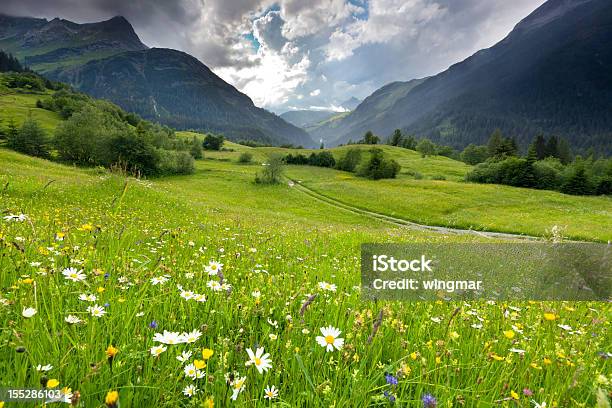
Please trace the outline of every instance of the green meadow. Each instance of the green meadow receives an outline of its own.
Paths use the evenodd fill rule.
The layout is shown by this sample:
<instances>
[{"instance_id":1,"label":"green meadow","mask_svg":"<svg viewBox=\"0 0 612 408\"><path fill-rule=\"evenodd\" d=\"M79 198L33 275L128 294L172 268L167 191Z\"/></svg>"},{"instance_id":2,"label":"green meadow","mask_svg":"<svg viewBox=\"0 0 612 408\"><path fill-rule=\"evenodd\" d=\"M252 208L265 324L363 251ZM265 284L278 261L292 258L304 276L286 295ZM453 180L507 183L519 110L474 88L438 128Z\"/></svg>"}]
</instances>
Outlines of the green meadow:
<instances>
[{"instance_id":1,"label":"green meadow","mask_svg":"<svg viewBox=\"0 0 612 408\"><path fill-rule=\"evenodd\" d=\"M467 301L402 302L364 300L360 287L360 247L362 243L411 243L430 244L520 241L520 237L501 237L483 232L500 232L551 239L567 238L601 242L611 239L612 207L610 198L566 196L558 193L462 182L470 166L441 156L422 157L414 151L387 146L380 147L403 167L397 179L370 181L345 172L309 166L286 166L282 184L257 185L254 178L272 154L309 154L318 150L249 147L226 141L221 151L205 151L193 174L141 180L101 168L80 168L25 156L0 147L0 373L3 387L41 388L56 392L62 401L47 401L90 407L104 406L107 394L116 390L121 406L207 407L244 406L423 406L423 399L439 407L592 406L603 403L611 389L610 362L610 304L601 302L501 302ZM18 126L31 114L51 136L61 117L36 107L36 100L47 95L0 90L0 109L4 126L12 118ZM201 133L177 132L178 137L203 139ZM238 164L240 154L252 153L252 163ZM43 406L1 400L0 406ZM446 227L433 232L409 223ZM349 147L328 149L339 159Z\"/></svg>"},{"instance_id":2,"label":"green meadow","mask_svg":"<svg viewBox=\"0 0 612 408\"><path fill-rule=\"evenodd\" d=\"M122 406L326 406L423 406L422 399L435 399L438 407L473 406L594 406L610 392L610 303L593 302L368 302L361 298L359 248L363 242L396 243L497 242L493 237L416 230L321 201L288 182L271 186L259 186L252 181L273 148L250 148L226 142L227 151L206 152L193 175L140 180L98 169L85 169L48 162L0 149L0 356L0 373L6 386L39 389L41 384L59 392L68 403L78 399L83 406L103 406L108 391L117 391ZM414 221L545 236L553 224L565 225L567 234L590 240L605 240L610 236L604 225L610 221L610 200L562 196L555 193L465 184L457 180L466 166L444 158L422 158L414 153L392 149L405 167L415 166L425 177L419 181L404 173L395 181L366 181L338 171L290 165L285 174L332 200ZM252 164L237 164L237 156L248 149L255 156ZM478 207L477 201L495 193L487 202L498 205ZM426 177L446 173L448 181L432 181ZM535 204L538 199L541 207L559 210L550 217ZM6 407L30 405L6 402ZM264 352L250 357L260 347Z\"/></svg>"}]
</instances>

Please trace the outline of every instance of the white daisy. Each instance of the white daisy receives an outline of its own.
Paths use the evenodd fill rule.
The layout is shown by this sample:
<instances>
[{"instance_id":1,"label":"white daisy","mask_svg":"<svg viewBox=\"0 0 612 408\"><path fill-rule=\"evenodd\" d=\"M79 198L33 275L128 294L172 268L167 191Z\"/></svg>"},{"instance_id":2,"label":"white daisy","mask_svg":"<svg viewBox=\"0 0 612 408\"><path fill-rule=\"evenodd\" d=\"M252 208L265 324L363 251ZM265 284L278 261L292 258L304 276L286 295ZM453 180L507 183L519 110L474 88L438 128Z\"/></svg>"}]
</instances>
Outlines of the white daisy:
<instances>
[{"instance_id":1,"label":"white daisy","mask_svg":"<svg viewBox=\"0 0 612 408\"><path fill-rule=\"evenodd\" d=\"M36 370L39 372L47 372L53 369L53 366L49 364L45 365L42 365L38 364Z\"/></svg>"},{"instance_id":2,"label":"white daisy","mask_svg":"<svg viewBox=\"0 0 612 408\"><path fill-rule=\"evenodd\" d=\"M269 353L264 354L264 348L262 347L256 349L255 353L249 348L246 349L248 356L249 354L249 359L245 365L247 366L254 365L260 374L272 367Z\"/></svg>"},{"instance_id":3,"label":"white daisy","mask_svg":"<svg viewBox=\"0 0 612 408\"><path fill-rule=\"evenodd\" d=\"M333 284L326 282L319 282L318 285L321 290L331 291L332 292L336 292L337 288L338 287L334 284Z\"/></svg>"},{"instance_id":4,"label":"white daisy","mask_svg":"<svg viewBox=\"0 0 612 408\"><path fill-rule=\"evenodd\" d=\"M217 281L211 280L207 282L207 287L214 291L219 291L223 290L222 285Z\"/></svg>"},{"instance_id":5,"label":"white daisy","mask_svg":"<svg viewBox=\"0 0 612 408\"><path fill-rule=\"evenodd\" d=\"M316 340L322 347L326 347L326 352L331 352L335 347L338 351L343 347L344 339L338 337L341 333L340 329L335 328L331 326L320 328L322 336L317 336Z\"/></svg>"},{"instance_id":6,"label":"white daisy","mask_svg":"<svg viewBox=\"0 0 612 408\"><path fill-rule=\"evenodd\" d=\"M166 283L169 279L169 276L167 275L163 275L165 276L154 277L151 279L151 283L154 285L162 285Z\"/></svg>"},{"instance_id":7,"label":"white daisy","mask_svg":"<svg viewBox=\"0 0 612 408\"><path fill-rule=\"evenodd\" d=\"M236 378L232 383L233 393L231 397L232 400L236 400L239 394L243 391L245 387L246 377Z\"/></svg>"},{"instance_id":8,"label":"white daisy","mask_svg":"<svg viewBox=\"0 0 612 408\"><path fill-rule=\"evenodd\" d=\"M199 371L195 366L194 364L189 364L184 367L184 372L187 377L194 379L199 378Z\"/></svg>"},{"instance_id":9,"label":"white daisy","mask_svg":"<svg viewBox=\"0 0 612 408\"><path fill-rule=\"evenodd\" d=\"M64 319L66 323L71 324L78 324L83 322L83 320L73 315L69 315Z\"/></svg>"},{"instance_id":10,"label":"white daisy","mask_svg":"<svg viewBox=\"0 0 612 408\"><path fill-rule=\"evenodd\" d=\"M201 336L202 334L203 333L196 329L191 332L187 333L183 333L181 337L182 337L183 342L188 343L193 343L197 341Z\"/></svg>"},{"instance_id":11,"label":"white daisy","mask_svg":"<svg viewBox=\"0 0 612 408\"><path fill-rule=\"evenodd\" d=\"M80 282L85 280L86 279L86 275L84 274L82 270L78 270L75 268L71 267L63 270L62 273L67 280L70 280L74 282Z\"/></svg>"},{"instance_id":12,"label":"white daisy","mask_svg":"<svg viewBox=\"0 0 612 408\"><path fill-rule=\"evenodd\" d=\"M19 215L13 214L12 213L8 215L3 217L6 221L22 222L26 220L27 218L28 217L24 214L17 214Z\"/></svg>"},{"instance_id":13,"label":"white daisy","mask_svg":"<svg viewBox=\"0 0 612 408\"><path fill-rule=\"evenodd\" d=\"M215 261L211 261L205 268L205 270L208 274L210 276L215 276L220 272L222 271L223 266L224 265L220 263Z\"/></svg>"},{"instance_id":14,"label":"white daisy","mask_svg":"<svg viewBox=\"0 0 612 408\"><path fill-rule=\"evenodd\" d=\"M164 331L163 333L156 333L153 338L153 341L158 342L169 345L179 344L184 341L181 334L177 332Z\"/></svg>"},{"instance_id":15,"label":"white daisy","mask_svg":"<svg viewBox=\"0 0 612 408\"><path fill-rule=\"evenodd\" d=\"M271 387L269 386L264 389L264 394L265 392L264 398L271 400L277 397L278 395L278 390L273 384Z\"/></svg>"},{"instance_id":16,"label":"white daisy","mask_svg":"<svg viewBox=\"0 0 612 408\"><path fill-rule=\"evenodd\" d=\"M28 307L29 308L24 308L22 312L22 316L26 318L30 318L34 316L37 312L38 311L34 308Z\"/></svg>"},{"instance_id":17,"label":"white daisy","mask_svg":"<svg viewBox=\"0 0 612 408\"><path fill-rule=\"evenodd\" d=\"M188 361L191 357L192 356L192 352L190 351L183 351L181 354L176 357L179 362L184 363Z\"/></svg>"},{"instance_id":18,"label":"white daisy","mask_svg":"<svg viewBox=\"0 0 612 408\"><path fill-rule=\"evenodd\" d=\"M93 317L101 317L106 314L105 308L96 304L97 305L91 306L88 307L87 310Z\"/></svg>"},{"instance_id":19,"label":"white daisy","mask_svg":"<svg viewBox=\"0 0 612 408\"><path fill-rule=\"evenodd\" d=\"M94 302L97 300L97 296L93 294L80 294L79 296L79 300L84 301L90 302Z\"/></svg>"},{"instance_id":20,"label":"white daisy","mask_svg":"<svg viewBox=\"0 0 612 408\"><path fill-rule=\"evenodd\" d=\"M158 357L160 355L168 349L166 347L162 345L157 345L159 346L154 346L150 348L150 351L151 355Z\"/></svg>"},{"instance_id":21,"label":"white daisy","mask_svg":"<svg viewBox=\"0 0 612 408\"><path fill-rule=\"evenodd\" d=\"M198 390L195 386L196 385L188 385L183 389L183 393L185 396L192 397L196 394Z\"/></svg>"}]
</instances>

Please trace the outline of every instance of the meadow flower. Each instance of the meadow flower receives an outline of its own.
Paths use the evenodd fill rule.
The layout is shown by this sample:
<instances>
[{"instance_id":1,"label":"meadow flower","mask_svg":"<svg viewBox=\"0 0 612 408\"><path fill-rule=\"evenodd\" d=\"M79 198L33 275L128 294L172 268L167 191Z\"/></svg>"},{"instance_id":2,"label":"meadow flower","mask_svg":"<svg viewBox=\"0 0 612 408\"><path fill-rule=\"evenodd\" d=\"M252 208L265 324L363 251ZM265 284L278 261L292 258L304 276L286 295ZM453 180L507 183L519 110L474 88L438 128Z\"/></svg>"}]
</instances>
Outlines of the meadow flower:
<instances>
[{"instance_id":1,"label":"meadow flower","mask_svg":"<svg viewBox=\"0 0 612 408\"><path fill-rule=\"evenodd\" d=\"M233 389L233 393L231 397L232 400L236 400L239 394L244 390L246 379L246 377L242 377L234 380L231 384L231 385Z\"/></svg>"},{"instance_id":2,"label":"meadow flower","mask_svg":"<svg viewBox=\"0 0 612 408\"><path fill-rule=\"evenodd\" d=\"M198 389L193 385L188 385L182 391L185 396L192 397L197 393Z\"/></svg>"},{"instance_id":3,"label":"meadow flower","mask_svg":"<svg viewBox=\"0 0 612 408\"><path fill-rule=\"evenodd\" d=\"M201 370L205 368L206 368L206 361L202 360L195 359L193 363L196 368L196 369Z\"/></svg>"},{"instance_id":4,"label":"meadow flower","mask_svg":"<svg viewBox=\"0 0 612 408\"><path fill-rule=\"evenodd\" d=\"M546 408L548 403L544 402L539 403L534 400L532 400L530 401L534 404L534 408Z\"/></svg>"},{"instance_id":5,"label":"meadow flower","mask_svg":"<svg viewBox=\"0 0 612 408\"><path fill-rule=\"evenodd\" d=\"M504 336L509 339L513 339L515 336L515 332L512 330L505 330L507 331L503 331Z\"/></svg>"},{"instance_id":6,"label":"meadow flower","mask_svg":"<svg viewBox=\"0 0 612 408\"><path fill-rule=\"evenodd\" d=\"M264 389L264 394L265 392L264 398L271 400L277 397L278 395L278 390L273 384L271 387L269 386Z\"/></svg>"},{"instance_id":7,"label":"meadow flower","mask_svg":"<svg viewBox=\"0 0 612 408\"><path fill-rule=\"evenodd\" d=\"M207 360L211 358L214 353L214 351L210 349L206 348L205 347L202 351L202 356L204 360Z\"/></svg>"},{"instance_id":8,"label":"meadow flower","mask_svg":"<svg viewBox=\"0 0 612 408\"><path fill-rule=\"evenodd\" d=\"M191 332L182 334L183 341L187 343L193 343L197 341L201 336L202 334L203 333L196 329Z\"/></svg>"},{"instance_id":9,"label":"meadow flower","mask_svg":"<svg viewBox=\"0 0 612 408\"><path fill-rule=\"evenodd\" d=\"M197 302L206 302L206 296L203 294L194 294L193 296L193 300Z\"/></svg>"},{"instance_id":10,"label":"meadow flower","mask_svg":"<svg viewBox=\"0 0 612 408\"><path fill-rule=\"evenodd\" d=\"M62 273L64 275L65 279L70 280L74 282L80 282L85 280L86 279L86 275L84 274L82 270L78 270L74 267L70 267L63 270Z\"/></svg>"},{"instance_id":11,"label":"meadow flower","mask_svg":"<svg viewBox=\"0 0 612 408\"><path fill-rule=\"evenodd\" d=\"M182 335L177 332L170 332L165 330L162 335L161 333L156 333L153 338L153 341L158 342L169 345L179 344L183 342Z\"/></svg>"},{"instance_id":12,"label":"meadow flower","mask_svg":"<svg viewBox=\"0 0 612 408\"><path fill-rule=\"evenodd\" d=\"M97 296L93 294L80 294L79 296L79 300L84 301L90 302L94 302L97 300Z\"/></svg>"},{"instance_id":13,"label":"meadow flower","mask_svg":"<svg viewBox=\"0 0 612 408\"><path fill-rule=\"evenodd\" d=\"M106 311L104 307L96 304L96 305L87 307L87 311L94 317L101 317L106 314Z\"/></svg>"},{"instance_id":14,"label":"meadow flower","mask_svg":"<svg viewBox=\"0 0 612 408\"><path fill-rule=\"evenodd\" d=\"M208 274L210 276L215 276L220 272L222 271L223 266L224 265L220 263L215 261L211 261L205 268L205 270Z\"/></svg>"},{"instance_id":15,"label":"meadow flower","mask_svg":"<svg viewBox=\"0 0 612 408\"><path fill-rule=\"evenodd\" d=\"M59 381L56 379L49 379L45 385L45 387L50 388L54 388L58 386L59 385Z\"/></svg>"},{"instance_id":16,"label":"meadow flower","mask_svg":"<svg viewBox=\"0 0 612 408\"><path fill-rule=\"evenodd\" d=\"M154 346L150 348L150 351L151 355L158 357L160 355L168 349L166 347L162 345L157 345L159 346Z\"/></svg>"},{"instance_id":17,"label":"meadow flower","mask_svg":"<svg viewBox=\"0 0 612 408\"><path fill-rule=\"evenodd\" d=\"M398 383L398 379L392 375L388 373L385 373L385 379L387 383L388 384L393 385L397 385Z\"/></svg>"},{"instance_id":18,"label":"meadow flower","mask_svg":"<svg viewBox=\"0 0 612 408\"><path fill-rule=\"evenodd\" d=\"M36 308L28 307L26 308L24 308L22 312L22 316L26 318L30 318L34 316L37 312Z\"/></svg>"},{"instance_id":19,"label":"meadow flower","mask_svg":"<svg viewBox=\"0 0 612 408\"><path fill-rule=\"evenodd\" d=\"M169 279L169 277L168 275L164 275L164 276L155 277L151 278L151 283L154 285L162 285L166 283Z\"/></svg>"},{"instance_id":20,"label":"meadow flower","mask_svg":"<svg viewBox=\"0 0 612 408\"><path fill-rule=\"evenodd\" d=\"M105 352L106 355L109 360L113 359L117 354L120 351L112 345L109 345Z\"/></svg>"},{"instance_id":21,"label":"meadow flower","mask_svg":"<svg viewBox=\"0 0 612 408\"><path fill-rule=\"evenodd\" d=\"M105 399L105 405L109 408L114 408L118 407L119 393L116 391L109 391L106 396Z\"/></svg>"},{"instance_id":22,"label":"meadow flower","mask_svg":"<svg viewBox=\"0 0 612 408\"><path fill-rule=\"evenodd\" d=\"M554 313L548 312L543 314L544 318L544 319L548 321L552 321L557 319L557 317Z\"/></svg>"},{"instance_id":23,"label":"meadow flower","mask_svg":"<svg viewBox=\"0 0 612 408\"><path fill-rule=\"evenodd\" d=\"M423 407L426 408L433 408L437 407L437 399L430 394L428 393L424 395L423 395L422 399Z\"/></svg>"},{"instance_id":24,"label":"meadow flower","mask_svg":"<svg viewBox=\"0 0 612 408\"><path fill-rule=\"evenodd\" d=\"M327 282L319 282L318 285L321 290L329 291L334 292L337 290L337 286L335 284L331 284Z\"/></svg>"},{"instance_id":25,"label":"meadow flower","mask_svg":"<svg viewBox=\"0 0 612 408\"><path fill-rule=\"evenodd\" d=\"M326 352L331 352L335 347L338 351L343 347L344 339L337 337L341 334L340 330L331 326L320 328L322 336L317 336L316 339L317 343L326 348Z\"/></svg>"},{"instance_id":26,"label":"meadow flower","mask_svg":"<svg viewBox=\"0 0 612 408\"><path fill-rule=\"evenodd\" d=\"M190 291L184 290L182 286L181 285L177 285L178 290L179 288L180 294L180 295L183 299L188 300L192 299L194 296L195 295L193 291Z\"/></svg>"},{"instance_id":27,"label":"meadow flower","mask_svg":"<svg viewBox=\"0 0 612 408\"><path fill-rule=\"evenodd\" d=\"M215 281L211 280L207 282L207 287L214 291L219 291L223 290L222 285L217 281Z\"/></svg>"},{"instance_id":28,"label":"meadow flower","mask_svg":"<svg viewBox=\"0 0 612 408\"><path fill-rule=\"evenodd\" d=\"M192 355L192 352L190 351L183 351L181 354L176 357L179 362L184 363L190 359Z\"/></svg>"},{"instance_id":29,"label":"meadow flower","mask_svg":"<svg viewBox=\"0 0 612 408\"><path fill-rule=\"evenodd\" d=\"M154 320L149 323L148 327L152 329L156 329L158 327L158 323Z\"/></svg>"},{"instance_id":30,"label":"meadow flower","mask_svg":"<svg viewBox=\"0 0 612 408\"><path fill-rule=\"evenodd\" d=\"M45 365L44 366L39 364L36 369L39 372L47 372L53 369L53 366L49 364Z\"/></svg>"},{"instance_id":31,"label":"meadow flower","mask_svg":"<svg viewBox=\"0 0 612 408\"><path fill-rule=\"evenodd\" d=\"M194 364L189 364L184 367L184 372L186 376L192 379L201 378L201 374Z\"/></svg>"},{"instance_id":32,"label":"meadow flower","mask_svg":"<svg viewBox=\"0 0 612 408\"><path fill-rule=\"evenodd\" d=\"M83 322L83 320L73 315L69 315L64 319L66 323L71 324L78 324Z\"/></svg>"},{"instance_id":33,"label":"meadow flower","mask_svg":"<svg viewBox=\"0 0 612 408\"><path fill-rule=\"evenodd\" d=\"M23 222L28 219L26 215L21 213L16 215L11 213L8 215L3 217L3 219L10 222L10 221L17 222Z\"/></svg>"},{"instance_id":34,"label":"meadow flower","mask_svg":"<svg viewBox=\"0 0 612 408\"><path fill-rule=\"evenodd\" d=\"M262 347L256 349L255 353L249 348L246 349L248 356L249 354L249 359L246 363L247 366L254 364L259 373L261 374L265 371L272 367L269 353L264 354L264 348Z\"/></svg>"}]
</instances>

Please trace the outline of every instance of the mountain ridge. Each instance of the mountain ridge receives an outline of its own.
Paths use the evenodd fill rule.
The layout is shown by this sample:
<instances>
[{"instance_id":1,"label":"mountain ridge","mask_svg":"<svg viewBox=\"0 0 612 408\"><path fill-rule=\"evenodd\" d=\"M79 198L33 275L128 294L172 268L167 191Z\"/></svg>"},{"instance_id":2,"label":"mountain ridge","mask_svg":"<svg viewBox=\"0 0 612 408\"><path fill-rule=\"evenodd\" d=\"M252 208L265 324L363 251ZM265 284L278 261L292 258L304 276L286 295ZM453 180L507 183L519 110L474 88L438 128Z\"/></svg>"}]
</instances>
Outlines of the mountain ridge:
<instances>
[{"instance_id":1,"label":"mountain ridge","mask_svg":"<svg viewBox=\"0 0 612 408\"><path fill-rule=\"evenodd\" d=\"M68 83L77 89L98 98L108 99L125 109L140 114L144 119L155 120L180 130L191 129L221 133L230 139L250 139L273 144L291 144L311 146L315 143L305 131L286 122L274 114L256 106L250 98L217 76L210 68L194 57L181 51L148 47L142 43L128 20L119 15L101 22L80 24L57 18L51 20L0 15L0 48L15 54L33 69L52 79Z\"/></svg>"},{"instance_id":2,"label":"mountain ridge","mask_svg":"<svg viewBox=\"0 0 612 408\"><path fill-rule=\"evenodd\" d=\"M437 142L461 148L470 143L484 143L494 129L499 128L509 136L515 136L520 145L525 147L538 132L565 137L575 148L584 149L594 146L604 151L611 149L609 139L612 134L612 73L604 68L612 63L612 53L607 45L612 39L612 3L606 0L549 0L520 22L504 39L488 49L481 50L437 75L428 78L392 102L390 107L368 111L369 120L360 120L357 114L366 102L368 98L350 115L337 124L335 129L319 129L319 136L328 137L334 133L336 143L345 143L350 139L356 140L368 129L387 137L397 127L406 132L428 137Z\"/></svg>"}]
</instances>

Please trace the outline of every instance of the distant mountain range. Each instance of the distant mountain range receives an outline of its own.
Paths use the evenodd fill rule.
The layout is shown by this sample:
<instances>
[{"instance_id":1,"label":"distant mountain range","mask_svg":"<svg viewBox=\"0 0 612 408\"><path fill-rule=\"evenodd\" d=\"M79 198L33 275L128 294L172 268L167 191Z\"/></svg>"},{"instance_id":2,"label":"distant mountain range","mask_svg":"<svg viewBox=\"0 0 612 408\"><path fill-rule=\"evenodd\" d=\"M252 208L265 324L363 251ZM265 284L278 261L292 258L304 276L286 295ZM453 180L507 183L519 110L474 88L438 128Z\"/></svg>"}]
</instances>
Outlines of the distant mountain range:
<instances>
[{"instance_id":1,"label":"distant mountain range","mask_svg":"<svg viewBox=\"0 0 612 408\"><path fill-rule=\"evenodd\" d=\"M397 128L421 137L428 137L439 143L461 148L470 143L485 143L490 134L498 127L506 135L515 137L520 145L525 147L537 133L564 136L575 148L586 149L592 146L608 154L612 152L612 0L549 0L518 24L506 38L489 49L482 50L438 75L420 80L392 83L380 89L366 99L349 115L320 127L311 135L316 139L323 138L338 144L360 139L366 131L371 130L382 136L388 136Z\"/></svg>"},{"instance_id":2,"label":"distant mountain range","mask_svg":"<svg viewBox=\"0 0 612 408\"><path fill-rule=\"evenodd\" d=\"M50 21L43 19L0 15L0 48L16 55L30 67L51 79L69 83L78 89L95 97L109 99L128 111L136 112L147 119L157 121L179 129L195 129L222 133L232 139L248 139L275 144L291 143L297 145L311 146L315 143L305 131L287 122L270 112L255 106L251 99L218 77L206 66L195 58L185 53L168 49L151 49L142 43L128 21L122 16L98 23L80 24L57 18Z\"/></svg>"}]
</instances>

